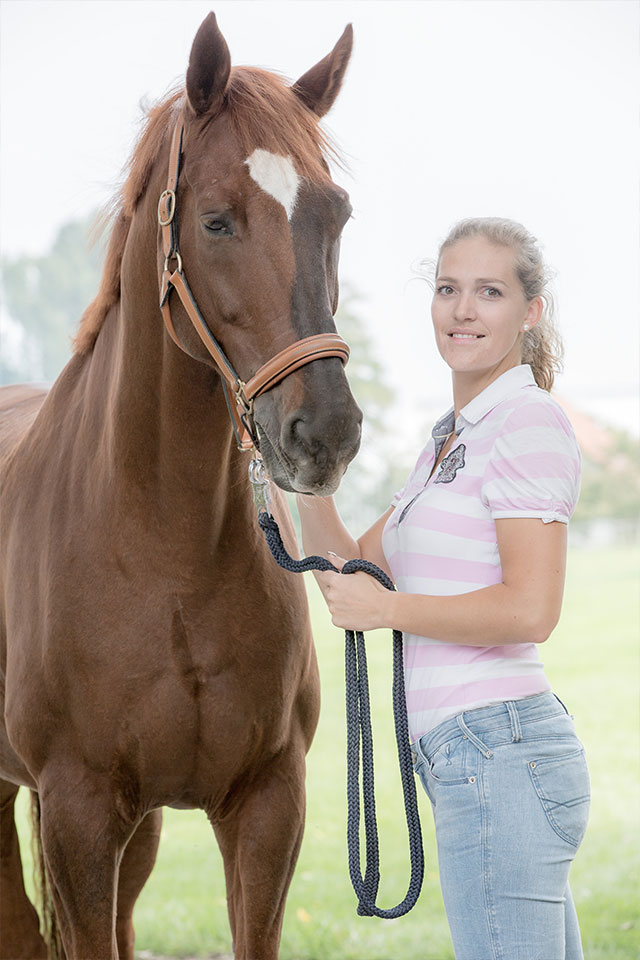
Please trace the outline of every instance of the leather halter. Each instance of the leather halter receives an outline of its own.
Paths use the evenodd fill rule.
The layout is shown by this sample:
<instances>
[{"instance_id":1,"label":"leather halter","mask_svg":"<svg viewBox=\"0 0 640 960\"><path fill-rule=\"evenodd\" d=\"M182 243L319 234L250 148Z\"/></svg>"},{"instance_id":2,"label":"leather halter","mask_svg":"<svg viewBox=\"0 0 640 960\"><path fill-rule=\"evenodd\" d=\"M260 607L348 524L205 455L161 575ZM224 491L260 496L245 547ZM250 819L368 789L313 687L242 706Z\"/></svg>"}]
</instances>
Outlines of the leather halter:
<instances>
[{"instance_id":1,"label":"leather halter","mask_svg":"<svg viewBox=\"0 0 640 960\"><path fill-rule=\"evenodd\" d=\"M176 212L176 198L180 168L184 125L179 120L174 130L171 144L167 188L160 196L158 204L158 221L162 231L162 242L165 259L160 292L160 307L167 330L173 341L183 352L187 352L179 339L172 321L169 302L171 290L175 289L186 312L221 375L225 398L239 450L246 451L258 446L257 432L253 414L253 403L257 397L271 389L291 373L314 360L325 357L338 357L346 364L350 352L347 344L337 333L320 333L297 341L284 349L260 367L246 383L241 380L198 308L183 271L182 259L179 251ZM175 270L170 267L170 262L175 262Z\"/></svg>"}]
</instances>

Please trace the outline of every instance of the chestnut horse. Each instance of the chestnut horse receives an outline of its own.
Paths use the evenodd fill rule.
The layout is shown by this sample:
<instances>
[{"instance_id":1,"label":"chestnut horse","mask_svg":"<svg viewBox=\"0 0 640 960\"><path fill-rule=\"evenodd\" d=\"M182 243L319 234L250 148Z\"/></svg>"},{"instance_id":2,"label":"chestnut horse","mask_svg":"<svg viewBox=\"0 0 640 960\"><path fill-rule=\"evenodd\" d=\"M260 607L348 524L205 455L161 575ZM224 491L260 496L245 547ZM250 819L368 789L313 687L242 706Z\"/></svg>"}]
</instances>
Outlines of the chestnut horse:
<instances>
[{"instance_id":1,"label":"chestnut horse","mask_svg":"<svg viewBox=\"0 0 640 960\"><path fill-rule=\"evenodd\" d=\"M174 291L170 307L177 345L163 324L158 298L165 259L157 208L166 183L171 139L177 123L183 124L182 167L176 193L177 229L184 269L201 312L243 382L276 353L303 337L334 332L339 237L350 210L346 194L331 181L327 159L331 149L317 122L338 96L353 39L349 26L332 51L292 86L270 72L231 65L227 46L211 13L195 35L184 87L152 111L134 153L116 213L100 291L82 319L74 355L48 394L34 388L5 388L1 395L2 561L1 670L4 726L0 731L2 839L1 957L46 957L34 909L25 896L13 816L14 798L20 784L37 792L41 813L41 843L61 939L69 959L133 958L132 909L155 861L162 806L205 809L222 852L235 957L255 960L277 957L285 900L303 834L305 757L319 716L319 682L302 580L277 568L258 527L247 477L248 458L236 446L219 373ZM311 361L254 401L258 443L272 479L284 490L326 495L334 491L359 445L361 414L349 390L341 360L334 356ZM276 506L282 520L286 507L281 493Z\"/></svg>"}]
</instances>

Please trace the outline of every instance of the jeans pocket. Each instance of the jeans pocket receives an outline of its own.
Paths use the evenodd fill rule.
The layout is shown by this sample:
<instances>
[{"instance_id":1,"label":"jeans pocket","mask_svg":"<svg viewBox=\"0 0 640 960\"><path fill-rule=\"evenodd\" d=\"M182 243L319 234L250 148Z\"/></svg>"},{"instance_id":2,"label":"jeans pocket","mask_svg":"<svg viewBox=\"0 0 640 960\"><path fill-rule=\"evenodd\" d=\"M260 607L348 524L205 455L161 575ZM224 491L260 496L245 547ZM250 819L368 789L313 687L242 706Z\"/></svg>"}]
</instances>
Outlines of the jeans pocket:
<instances>
[{"instance_id":1,"label":"jeans pocket","mask_svg":"<svg viewBox=\"0 0 640 960\"><path fill-rule=\"evenodd\" d=\"M581 747L568 754L556 757L545 757L528 763L532 783L543 808L550 825L558 836L575 847L579 846L585 833L588 820L590 801L590 782L584 749Z\"/></svg>"},{"instance_id":2,"label":"jeans pocket","mask_svg":"<svg viewBox=\"0 0 640 960\"><path fill-rule=\"evenodd\" d=\"M440 745L426 762L426 766L430 779L439 784L457 785L468 782L470 770L468 768L470 760L467 748L469 742L460 735L451 740Z\"/></svg>"}]
</instances>

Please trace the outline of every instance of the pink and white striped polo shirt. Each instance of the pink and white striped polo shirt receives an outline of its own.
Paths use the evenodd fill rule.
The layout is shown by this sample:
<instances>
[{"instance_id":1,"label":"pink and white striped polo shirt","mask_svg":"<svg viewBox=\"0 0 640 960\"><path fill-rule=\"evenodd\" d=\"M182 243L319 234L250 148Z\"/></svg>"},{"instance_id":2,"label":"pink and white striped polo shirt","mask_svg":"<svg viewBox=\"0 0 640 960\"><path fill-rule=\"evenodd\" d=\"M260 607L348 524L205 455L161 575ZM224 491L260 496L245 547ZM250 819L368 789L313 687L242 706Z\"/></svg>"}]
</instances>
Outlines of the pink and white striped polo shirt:
<instances>
[{"instance_id":1,"label":"pink and white striped polo shirt","mask_svg":"<svg viewBox=\"0 0 640 960\"><path fill-rule=\"evenodd\" d=\"M403 592L453 596L502 582L502 574L494 520L501 518L539 518L544 522L568 522L579 496L581 456L574 432L564 412L547 392L537 387L529 365L520 365L505 372L461 410L455 424L456 435L450 451L429 480L433 465L446 435L455 428L453 408L434 427L431 438L422 451L405 487L394 498L395 509L383 529L382 546L397 588ZM444 720L464 710L534 695L551 689L535 644L517 644L502 646L465 646L405 633L405 680L411 741L415 741Z\"/></svg>"}]
</instances>

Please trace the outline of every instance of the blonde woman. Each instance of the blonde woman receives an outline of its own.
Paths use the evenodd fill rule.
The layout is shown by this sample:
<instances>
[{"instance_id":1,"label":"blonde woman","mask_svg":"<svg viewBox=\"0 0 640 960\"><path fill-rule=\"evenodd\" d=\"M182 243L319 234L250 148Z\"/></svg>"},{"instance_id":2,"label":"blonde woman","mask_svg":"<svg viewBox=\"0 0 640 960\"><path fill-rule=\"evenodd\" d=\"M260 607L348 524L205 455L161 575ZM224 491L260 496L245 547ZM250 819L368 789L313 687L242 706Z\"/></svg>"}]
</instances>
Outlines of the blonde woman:
<instances>
[{"instance_id":1,"label":"blonde woman","mask_svg":"<svg viewBox=\"0 0 640 960\"><path fill-rule=\"evenodd\" d=\"M552 691L538 652L560 617L565 574L567 526L579 494L580 454L570 422L550 394L561 345L552 325L552 306L543 259L534 239L519 223L498 218L467 219L455 225L439 250L431 312L438 351L452 372L453 405L436 424L405 485L379 520L357 541L345 528L331 499L298 496L305 551L347 558L364 557L384 568L398 588L392 594L367 575L317 574L335 625L348 629L398 628L404 632L407 705L415 767L433 806L442 892L457 960L578 960L583 956L577 919L568 882L569 868L586 830L589 805L589 778L583 749L566 708Z\"/></svg>"}]
</instances>

